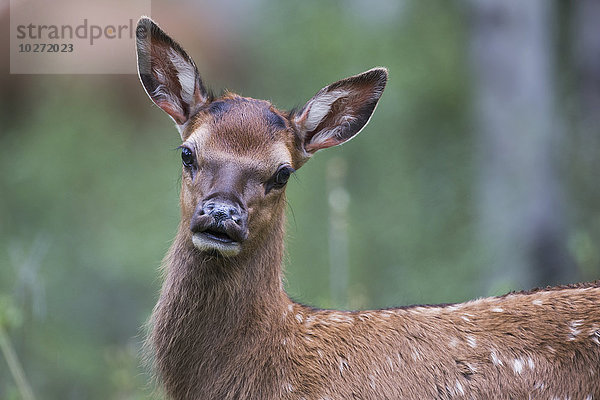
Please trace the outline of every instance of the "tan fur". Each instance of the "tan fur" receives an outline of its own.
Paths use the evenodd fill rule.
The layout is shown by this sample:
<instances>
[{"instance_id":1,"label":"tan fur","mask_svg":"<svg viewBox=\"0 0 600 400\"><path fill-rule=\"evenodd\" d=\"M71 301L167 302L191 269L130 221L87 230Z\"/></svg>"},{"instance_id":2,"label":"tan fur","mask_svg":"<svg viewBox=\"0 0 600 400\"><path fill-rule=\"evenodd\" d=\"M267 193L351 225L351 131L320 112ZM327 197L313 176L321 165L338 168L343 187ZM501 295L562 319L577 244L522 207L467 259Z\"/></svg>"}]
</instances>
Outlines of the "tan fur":
<instances>
[{"instance_id":1,"label":"tan fur","mask_svg":"<svg viewBox=\"0 0 600 400\"><path fill-rule=\"evenodd\" d=\"M181 222L174 242L164 262L165 280L151 320L150 346L153 350L157 376L170 399L600 399L600 282L517 293L459 304L348 312L314 309L291 301L283 290L281 266L282 262L286 202L284 189L268 191L265 183L282 163L298 169L314 151L350 140L366 124L383 89L387 75L381 68L324 87L299 113L287 115L275 109L270 103L229 94L201 105L198 112L181 122L184 145L194 150L197 163L197 173L183 167L181 197ZM248 235L239 254L231 257L199 251L191 241L190 223L203 199L215 191L235 194L248 213ZM334 103L319 96L341 88L350 95ZM210 111L210 102L222 102L220 112ZM314 118L309 115L312 104L321 106ZM302 130L307 117L319 121L307 124L311 129ZM153 88L152 77L148 74L142 82ZM265 115L276 120L276 129L269 125ZM331 111L322 119L323 108L331 105ZM286 122L279 125L277 115ZM172 111L168 104L162 110Z\"/></svg>"}]
</instances>

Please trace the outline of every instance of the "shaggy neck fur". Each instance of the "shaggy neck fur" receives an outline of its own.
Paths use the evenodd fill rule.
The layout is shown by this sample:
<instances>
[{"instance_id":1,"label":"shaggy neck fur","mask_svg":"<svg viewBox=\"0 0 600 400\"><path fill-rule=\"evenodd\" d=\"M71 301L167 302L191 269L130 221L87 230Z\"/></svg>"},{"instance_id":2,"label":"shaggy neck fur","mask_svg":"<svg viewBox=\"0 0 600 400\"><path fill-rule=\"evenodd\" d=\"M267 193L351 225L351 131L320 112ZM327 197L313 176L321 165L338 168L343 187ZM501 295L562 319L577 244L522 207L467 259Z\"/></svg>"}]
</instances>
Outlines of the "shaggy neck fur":
<instances>
[{"instance_id":1,"label":"shaggy neck fur","mask_svg":"<svg viewBox=\"0 0 600 400\"><path fill-rule=\"evenodd\" d=\"M282 290L281 267L283 252L284 219L283 211L275 219L273 227L253 251L247 251L232 259L203 254L193 247L187 226L180 226L178 234L165 260L166 276L159 301L152 316L152 331L150 339L155 355L156 370L168 395L173 399L194 398L199 394L204 398L243 398L252 393L267 392L277 379L277 343L282 340L276 337L276 316L280 317L290 301Z\"/></svg>"}]
</instances>

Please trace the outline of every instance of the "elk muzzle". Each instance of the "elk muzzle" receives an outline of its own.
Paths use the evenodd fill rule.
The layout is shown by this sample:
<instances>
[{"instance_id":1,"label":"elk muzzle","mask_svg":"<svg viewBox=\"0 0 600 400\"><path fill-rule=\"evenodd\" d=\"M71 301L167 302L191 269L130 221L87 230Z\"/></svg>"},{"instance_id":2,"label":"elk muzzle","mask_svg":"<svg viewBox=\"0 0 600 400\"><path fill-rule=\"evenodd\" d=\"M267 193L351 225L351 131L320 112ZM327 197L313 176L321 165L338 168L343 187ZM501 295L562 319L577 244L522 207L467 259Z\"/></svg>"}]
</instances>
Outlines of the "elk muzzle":
<instances>
[{"instance_id":1,"label":"elk muzzle","mask_svg":"<svg viewBox=\"0 0 600 400\"><path fill-rule=\"evenodd\" d=\"M192 241L194 245L198 250L208 252L216 252L224 256L236 256L241 250L242 244L246 239L248 235L247 228L247 213L245 209L239 202L218 198L210 198L207 200L201 201L198 205L191 220L190 228L192 233Z\"/></svg>"}]
</instances>

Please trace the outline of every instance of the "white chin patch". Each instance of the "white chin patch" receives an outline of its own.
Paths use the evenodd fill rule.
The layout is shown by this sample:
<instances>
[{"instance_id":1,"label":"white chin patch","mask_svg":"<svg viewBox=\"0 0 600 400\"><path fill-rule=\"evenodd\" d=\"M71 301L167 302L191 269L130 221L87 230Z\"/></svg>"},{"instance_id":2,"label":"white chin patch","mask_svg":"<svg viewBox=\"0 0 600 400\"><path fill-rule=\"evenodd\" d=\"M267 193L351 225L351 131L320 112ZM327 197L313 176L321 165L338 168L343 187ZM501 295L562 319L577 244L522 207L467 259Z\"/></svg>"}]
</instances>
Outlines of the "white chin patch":
<instances>
[{"instance_id":1,"label":"white chin patch","mask_svg":"<svg viewBox=\"0 0 600 400\"><path fill-rule=\"evenodd\" d=\"M228 257L235 256L240 252L241 248L240 244L237 242L226 243L213 239L202 233L194 233L192 237L192 241L194 245L198 250L203 251L218 251L222 255Z\"/></svg>"}]
</instances>

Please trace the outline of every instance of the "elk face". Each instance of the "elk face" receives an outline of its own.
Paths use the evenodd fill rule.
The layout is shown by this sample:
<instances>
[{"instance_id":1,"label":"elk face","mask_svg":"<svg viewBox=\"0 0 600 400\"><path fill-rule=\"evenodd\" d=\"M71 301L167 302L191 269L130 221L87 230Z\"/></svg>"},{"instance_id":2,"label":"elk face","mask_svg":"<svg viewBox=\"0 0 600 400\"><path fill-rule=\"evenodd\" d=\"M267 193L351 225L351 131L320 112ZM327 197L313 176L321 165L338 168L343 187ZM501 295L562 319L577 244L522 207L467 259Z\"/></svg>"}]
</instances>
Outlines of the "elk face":
<instances>
[{"instance_id":1,"label":"elk face","mask_svg":"<svg viewBox=\"0 0 600 400\"><path fill-rule=\"evenodd\" d=\"M284 191L287 181L295 169L292 153L294 146L294 133L286 119L267 102L230 95L211 103L196 116L185 134L185 139L181 147L183 168L182 191L182 222L189 225L194 246L202 251L217 252L225 256L235 256L250 243L257 243L272 224L272 218L282 213L285 204Z\"/></svg>"},{"instance_id":2,"label":"elk face","mask_svg":"<svg viewBox=\"0 0 600 400\"><path fill-rule=\"evenodd\" d=\"M368 121L384 89L387 79L387 69L377 68L336 82L322 89L296 113L281 113L268 102L228 94L216 99L205 89L194 63L181 47L169 37L150 19L144 17L138 22L136 37L139 77L149 97L174 120L182 138L181 152L183 167L183 177L181 197L182 225L189 227L190 240L198 250L230 257L236 256L243 251L250 251L263 240L269 240L269 230L277 229L275 219L283 217L285 201L284 190L290 175L318 150L338 145L356 136Z\"/></svg>"}]
</instances>

